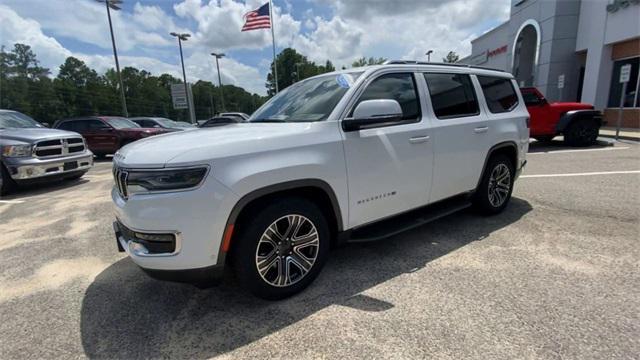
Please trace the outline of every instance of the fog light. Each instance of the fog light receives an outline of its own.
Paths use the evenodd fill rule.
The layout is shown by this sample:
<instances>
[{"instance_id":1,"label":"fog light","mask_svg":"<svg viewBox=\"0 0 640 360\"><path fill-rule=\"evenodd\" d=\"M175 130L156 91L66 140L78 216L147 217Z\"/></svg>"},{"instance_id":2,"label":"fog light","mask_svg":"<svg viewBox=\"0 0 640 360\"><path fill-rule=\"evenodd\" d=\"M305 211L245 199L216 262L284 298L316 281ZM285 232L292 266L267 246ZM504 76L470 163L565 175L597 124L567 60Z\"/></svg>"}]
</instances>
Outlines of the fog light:
<instances>
[{"instance_id":1,"label":"fog light","mask_svg":"<svg viewBox=\"0 0 640 360\"><path fill-rule=\"evenodd\" d=\"M134 235L136 238L147 241L153 241L170 242L174 240L174 235L170 234L159 234L141 233L135 232Z\"/></svg>"},{"instance_id":2,"label":"fog light","mask_svg":"<svg viewBox=\"0 0 640 360\"><path fill-rule=\"evenodd\" d=\"M138 255L146 255L149 253L146 247L142 244L131 241L129 243L129 248L130 252L131 252Z\"/></svg>"}]
</instances>

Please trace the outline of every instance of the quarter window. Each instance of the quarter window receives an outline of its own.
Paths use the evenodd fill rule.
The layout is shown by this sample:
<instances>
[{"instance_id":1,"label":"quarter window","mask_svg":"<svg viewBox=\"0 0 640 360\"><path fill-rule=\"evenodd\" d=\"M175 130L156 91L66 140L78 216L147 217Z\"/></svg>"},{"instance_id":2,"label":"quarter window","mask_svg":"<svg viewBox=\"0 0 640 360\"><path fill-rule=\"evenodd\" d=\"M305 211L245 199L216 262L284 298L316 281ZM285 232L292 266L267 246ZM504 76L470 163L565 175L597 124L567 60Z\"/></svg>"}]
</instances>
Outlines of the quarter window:
<instances>
[{"instance_id":1,"label":"quarter window","mask_svg":"<svg viewBox=\"0 0 640 360\"><path fill-rule=\"evenodd\" d=\"M470 77L465 74L424 73L424 76L428 86L434 112L439 119L445 119L459 117L471 116L479 114L479 109L477 100Z\"/></svg>"},{"instance_id":2,"label":"quarter window","mask_svg":"<svg viewBox=\"0 0 640 360\"><path fill-rule=\"evenodd\" d=\"M357 103L367 100L390 99L398 101L403 113L403 120L417 120L420 116L420 109L416 87L412 73L394 73L382 75L371 82L360 97Z\"/></svg>"},{"instance_id":3,"label":"quarter window","mask_svg":"<svg viewBox=\"0 0 640 360\"><path fill-rule=\"evenodd\" d=\"M518 97L510 79L486 76L477 76L479 81L490 112L497 113L510 112L518 105Z\"/></svg>"}]
</instances>

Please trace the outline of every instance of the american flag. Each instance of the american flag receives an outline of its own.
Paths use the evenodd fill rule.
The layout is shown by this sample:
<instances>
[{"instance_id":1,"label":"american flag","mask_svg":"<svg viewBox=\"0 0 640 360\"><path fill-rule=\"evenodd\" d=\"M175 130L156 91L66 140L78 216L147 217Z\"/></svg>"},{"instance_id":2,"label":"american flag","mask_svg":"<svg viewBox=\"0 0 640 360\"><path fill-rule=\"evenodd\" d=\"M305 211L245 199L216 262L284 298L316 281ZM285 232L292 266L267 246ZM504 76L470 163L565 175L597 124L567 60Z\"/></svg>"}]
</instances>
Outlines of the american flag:
<instances>
[{"instance_id":1,"label":"american flag","mask_svg":"<svg viewBox=\"0 0 640 360\"><path fill-rule=\"evenodd\" d=\"M266 3L257 9L249 12L244 15L245 23L241 31L248 31L258 29L269 29L271 26L269 3Z\"/></svg>"}]
</instances>

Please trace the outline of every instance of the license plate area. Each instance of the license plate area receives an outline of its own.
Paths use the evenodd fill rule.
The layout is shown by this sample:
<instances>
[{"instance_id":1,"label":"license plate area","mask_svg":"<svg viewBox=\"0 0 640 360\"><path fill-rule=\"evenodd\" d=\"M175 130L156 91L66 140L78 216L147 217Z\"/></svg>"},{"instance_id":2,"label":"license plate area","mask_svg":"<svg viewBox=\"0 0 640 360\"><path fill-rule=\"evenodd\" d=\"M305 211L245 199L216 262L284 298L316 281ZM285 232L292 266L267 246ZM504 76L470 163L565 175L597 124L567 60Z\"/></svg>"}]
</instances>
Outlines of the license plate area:
<instances>
[{"instance_id":1,"label":"license plate area","mask_svg":"<svg viewBox=\"0 0 640 360\"><path fill-rule=\"evenodd\" d=\"M63 165L63 170L66 171L76 169L78 168L78 164L77 161L73 161L71 162L65 162Z\"/></svg>"}]
</instances>

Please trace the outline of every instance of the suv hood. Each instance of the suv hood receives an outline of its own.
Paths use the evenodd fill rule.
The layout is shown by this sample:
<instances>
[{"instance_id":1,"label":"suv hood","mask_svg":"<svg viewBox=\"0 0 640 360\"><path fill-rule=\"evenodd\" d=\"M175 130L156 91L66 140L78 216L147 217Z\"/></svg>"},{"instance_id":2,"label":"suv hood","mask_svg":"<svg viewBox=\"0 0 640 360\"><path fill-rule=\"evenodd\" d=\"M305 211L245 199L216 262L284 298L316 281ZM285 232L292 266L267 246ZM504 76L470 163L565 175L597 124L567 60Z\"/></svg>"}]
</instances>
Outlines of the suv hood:
<instances>
[{"instance_id":1,"label":"suv hood","mask_svg":"<svg viewBox=\"0 0 640 360\"><path fill-rule=\"evenodd\" d=\"M75 132L55 129L43 128L22 128L18 129L0 129L0 139L5 140L11 140L32 143L43 140L50 139L55 139L65 137L80 137L81 135Z\"/></svg>"},{"instance_id":2,"label":"suv hood","mask_svg":"<svg viewBox=\"0 0 640 360\"><path fill-rule=\"evenodd\" d=\"M114 159L117 165L132 168L155 168L169 166L183 166L208 163L214 159L284 148L291 148L319 140L314 138L314 126L319 123L308 123L245 123L233 124L217 127L175 132L147 138L129 144L119 150Z\"/></svg>"}]
</instances>

